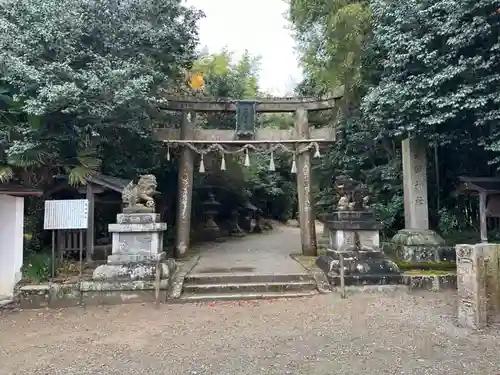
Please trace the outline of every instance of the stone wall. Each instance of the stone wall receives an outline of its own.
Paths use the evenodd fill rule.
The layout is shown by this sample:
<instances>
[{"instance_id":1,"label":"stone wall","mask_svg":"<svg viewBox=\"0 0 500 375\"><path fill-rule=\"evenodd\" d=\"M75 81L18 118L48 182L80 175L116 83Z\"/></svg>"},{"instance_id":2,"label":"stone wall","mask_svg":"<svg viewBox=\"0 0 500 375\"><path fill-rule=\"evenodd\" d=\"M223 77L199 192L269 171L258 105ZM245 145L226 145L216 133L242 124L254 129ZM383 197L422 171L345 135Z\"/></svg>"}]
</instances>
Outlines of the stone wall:
<instances>
[{"instance_id":1,"label":"stone wall","mask_svg":"<svg viewBox=\"0 0 500 375\"><path fill-rule=\"evenodd\" d=\"M20 287L18 295L21 308L25 309L52 308L58 308L91 305L110 305L132 303L155 302L156 280L152 277L141 280L90 280L78 282L58 283L51 282L51 283L35 285L27 285ZM163 277L160 281L160 302L166 302L167 297L174 286L174 282L177 272L177 264L173 259L169 259L162 263L163 272L162 273Z\"/></svg>"}]
</instances>

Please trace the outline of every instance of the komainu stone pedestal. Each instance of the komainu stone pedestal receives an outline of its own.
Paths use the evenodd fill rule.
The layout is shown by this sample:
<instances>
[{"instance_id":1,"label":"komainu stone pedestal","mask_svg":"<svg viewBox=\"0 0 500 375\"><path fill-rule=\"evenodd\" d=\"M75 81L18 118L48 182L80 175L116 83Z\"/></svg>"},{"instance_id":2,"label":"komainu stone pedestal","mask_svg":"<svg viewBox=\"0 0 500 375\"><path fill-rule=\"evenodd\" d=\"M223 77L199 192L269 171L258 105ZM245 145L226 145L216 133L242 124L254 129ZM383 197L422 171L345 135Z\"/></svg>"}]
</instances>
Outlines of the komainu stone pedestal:
<instances>
[{"instance_id":1,"label":"komainu stone pedestal","mask_svg":"<svg viewBox=\"0 0 500 375\"><path fill-rule=\"evenodd\" d=\"M165 260L165 254L163 250L163 233L167 228L167 224L160 222L160 215L152 213L125 213L117 215L117 224L109 224L109 231L112 235L112 254L108 256L107 263L96 268L93 274L93 282L88 282L82 286L88 292L113 292L118 293L127 292L149 291L150 297L154 295L157 267L159 263L161 293L165 298L167 289L176 267L174 260Z\"/></svg>"},{"instance_id":2,"label":"komainu stone pedestal","mask_svg":"<svg viewBox=\"0 0 500 375\"><path fill-rule=\"evenodd\" d=\"M108 230L112 235L112 254L108 256L107 264L97 267L93 275L93 280L103 280L113 278L127 278L131 280L141 279L153 276L156 263L166 258L163 249L163 233L167 228L167 224L159 222L159 214L137 213L128 214L124 213L117 215L117 223L109 225Z\"/></svg>"},{"instance_id":3,"label":"komainu stone pedestal","mask_svg":"<svg viewBox=\"0 0 500 375\"><path fill-rule=\"evenodd\" d=\"M343 256L344 270L346 284L382 284L398 282L400 273L397 265L388 258L380 249L379 230L380 224L375 221L373 216L370 212L356 211L343 211L324 216L323 220L330 235L330 244L327 249L327 253L318 257L316 262L317 266L323 270L333 284L338 284L340 273L340 257Z\"/></svg>"}]
</instances>

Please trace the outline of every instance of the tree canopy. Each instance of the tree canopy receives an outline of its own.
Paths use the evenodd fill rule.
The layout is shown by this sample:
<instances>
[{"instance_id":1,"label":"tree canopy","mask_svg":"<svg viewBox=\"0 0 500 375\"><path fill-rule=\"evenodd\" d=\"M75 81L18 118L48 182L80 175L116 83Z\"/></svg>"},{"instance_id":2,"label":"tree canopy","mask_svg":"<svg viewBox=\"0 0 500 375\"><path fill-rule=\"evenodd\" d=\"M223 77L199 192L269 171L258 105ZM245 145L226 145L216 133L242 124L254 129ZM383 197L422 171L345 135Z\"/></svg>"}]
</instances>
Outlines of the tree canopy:
<instances>
[{"instance_id":1,"label":"tree canopy","mask_svg":"<svg viewBox=\"0 0 500 375\"><path fill-rule=\"evenodd\" d=\"M371 4L373 15L373 43L378 52L383 71L379 81L369 91L363 101L363 110L367 120L390 136L404 134L418 135L442 144L460 140L466 142L472 133L475 141L483 142L490 149L499 150L499 135L495 129L500 116L497 88L500 81L500 43L498 37L500 15L497 11L498 3L492 0L451 2L444 0L429 3L415 0L390 2L375 0Z\"/></svg>"},{"instance_id":2,"label":"tree canopy","mask_svg":"<svg viewBox=\"0 0 500 375\"><path fill-rule=\"evenodd\" d=\"M459 203L452 193L459 175L490 176L497 172L490 164L498 164L499 137L498 132L499 100L496 92L499 76L499 47L500 13L497 1L489 0L452 2L444 0L430 2L414 0L356 2L339 0L324 1L290 0L290 17L299 47L305 78L298 88L301 93L324 92L341 82L345 84L348 92L338 118L339 137L319 169L320 191L328 191L334 174L347 173L368 183L377 202L378 212L385 221L387 235L402 227L402 184L400 142L403 137L422 137L428 141L429 202L432 225L446 232L450 225L465 220L447 220L455 215L462 218L471 214L470 203Z\"/></svg>"},{"instance_id":3,"label":"tree canopy","mask_svg":"<svg viewBox=\"0 0 500 375\"><path fill-rule=\"evenodd\" d=\"M84 0L5 0L0 5L0 65L2 69L0 77L4 117L1 126L9 141L0 178L5 179L12 175L12 167L49 167L56 170L63 166L69 172L72 182L79 183L90 171L99 167L100 159L97 147L114 140L116 130L133 133L140 136L149 134L155 106L161 98L161 89L165 89L180 75L183 68L189 68L194 58L197 39L196 22L202 15L199 11L183 6L181 0L88 1Z\"/></svg>"}]
</instances>

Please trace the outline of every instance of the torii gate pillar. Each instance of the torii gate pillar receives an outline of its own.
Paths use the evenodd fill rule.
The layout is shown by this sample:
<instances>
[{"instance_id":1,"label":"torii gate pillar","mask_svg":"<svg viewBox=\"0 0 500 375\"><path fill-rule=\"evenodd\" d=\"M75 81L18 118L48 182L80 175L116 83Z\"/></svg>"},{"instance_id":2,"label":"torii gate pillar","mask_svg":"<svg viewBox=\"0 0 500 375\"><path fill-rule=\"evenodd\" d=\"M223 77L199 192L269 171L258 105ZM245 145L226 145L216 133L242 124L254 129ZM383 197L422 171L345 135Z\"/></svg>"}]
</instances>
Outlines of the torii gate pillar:
<instances>
[{"instance_id":1,"label":"torii gate pillar","mask_svg":"<svg viewBox=\"0 0 500 375\"><path fill-rule=\"evenodd\" d=\"M303 255L312 256L317 256L317 248L315 226L315 221L314 208L311 185L312 178L311 163L311 152L307 151L296 155L297 171L297 184L299 216L301 235L301 243ZM304 139L310 138L310 135L308 122L307 109L303 108L298 108L295 112L295 127L297 138Z\"/></svg>"},{"instance_id":2,"label":"torii gate pillar","mask_svg":"<svg viewBox=\"0 0 500 375\"><path fill-rule=\"evenodd\" d=\"M175 251L175 257L180 258L185 257L190 243L191 211L192 205L193 176L194 162L194 152L186 146L183 146L180 152L178 179L178 203L176 215L176 228ZM181 139L192 139L193 133L196 123L196 112L192 111L183 111L182 116L182 120L180 136Z\"/></svg>"}]
</instances>

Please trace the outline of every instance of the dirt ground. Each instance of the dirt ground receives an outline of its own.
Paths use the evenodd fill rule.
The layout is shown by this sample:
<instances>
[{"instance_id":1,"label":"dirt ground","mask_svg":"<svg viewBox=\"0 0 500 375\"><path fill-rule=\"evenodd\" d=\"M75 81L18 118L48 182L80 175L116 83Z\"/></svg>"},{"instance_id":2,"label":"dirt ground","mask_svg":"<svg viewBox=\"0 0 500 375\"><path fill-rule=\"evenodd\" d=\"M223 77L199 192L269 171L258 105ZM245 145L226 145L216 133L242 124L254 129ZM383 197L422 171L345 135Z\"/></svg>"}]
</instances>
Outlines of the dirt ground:
<instances>
[{"instance_id":1,"label":"dirt ground","mask_svg":"<svg viewBox=\"0 0 500 375\"><path fill-rule=\"evenodd\" d=\"M131 305L4 313L0 318L0 375L28 374L32 375L63 374L79 375L84 374L212 374L216 375L257 374L370 374L447 374L500 374L500 338L497 327L479 333L456 327L455 295L448 293L419 292L412 294L398 291L388 293L354 294L343 300L336 294L320 295L308 298L268 301L173 305L163 305L158 309L151 305Z\"/></svg>"}]
</instances>

